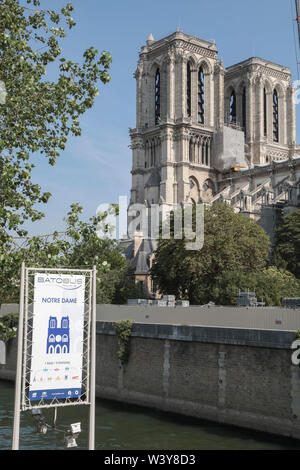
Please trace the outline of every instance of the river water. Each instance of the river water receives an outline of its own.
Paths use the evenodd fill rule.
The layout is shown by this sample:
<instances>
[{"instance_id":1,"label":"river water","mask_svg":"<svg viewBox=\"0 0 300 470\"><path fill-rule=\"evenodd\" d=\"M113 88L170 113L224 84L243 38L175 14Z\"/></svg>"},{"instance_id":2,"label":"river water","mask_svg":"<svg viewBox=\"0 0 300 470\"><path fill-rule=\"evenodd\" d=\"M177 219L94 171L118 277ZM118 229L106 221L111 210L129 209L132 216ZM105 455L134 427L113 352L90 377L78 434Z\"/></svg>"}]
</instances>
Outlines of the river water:
<instances>
[{"instance_id":1,"label":"river water","mask_svg":"<svg viewBox=\"0 0 300 470\"><path fill-rule=\"evenodd\" d=\"M300 442L259 433L245 431L227 426L151 411L136 407L97 400L96 411L96 449L109 451L130 450L275 450L300 449ZM65 449L63 441L64 433L50 429L45 436L37 433L32 417L29 412L21 413L20 450L60 450ZM13 420L14 396L14 383L0 381L0 450L11 450L11 443ZM80 406L58 409L57 426L61 431L65 431L71 423L81 421L82 431L77 441L79 450L84 450L88 448L88 406ZM46 410L44 414L49 424L53 422L53 410Z\"/></svg>"}]
</instances>

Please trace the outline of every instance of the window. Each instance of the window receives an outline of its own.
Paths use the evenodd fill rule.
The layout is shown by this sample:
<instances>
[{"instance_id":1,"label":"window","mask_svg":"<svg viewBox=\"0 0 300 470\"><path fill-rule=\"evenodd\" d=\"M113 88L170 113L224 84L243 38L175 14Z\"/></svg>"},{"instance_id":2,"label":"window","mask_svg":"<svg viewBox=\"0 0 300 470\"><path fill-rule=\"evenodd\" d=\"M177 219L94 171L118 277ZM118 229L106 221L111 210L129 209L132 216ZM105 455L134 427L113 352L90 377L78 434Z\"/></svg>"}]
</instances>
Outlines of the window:
<instances>
[{"instance_id":1,"label":"window","mask_svg":"<svg viewBox=\"0 0 300 470\"><path fill-rule=\"evenodd\" d=\"M279 113L278 94L276 88L273 93L273 138L274 142L279 142L279 121L278 116L279 118Z\"/></svg>"},{"instance_id":2,"label":"window","mask_svg":"<svg viewBox=\"0 0 300 470\"><path fill-rule=\"evenodd\" d=\"M200 67L198 73L198 121L199 123L204 124L204 76L203 69L204 68Z\"/></svg>"},{"instance_id":3,"label":"window","mask_svg":"<svg viewBox=\"0 0 300 470\"><path fill-rule=\"evenodd\" d=\"M246 89L244 86L243 90L242 99L242 126L244 130L244 131L246 135Z\"/></svg>"},{"instance_id":4,"label":"window","mask_svg":"<svg viewBox=\"0 0 300 470\"><path fill-rule=\"evenodd\" d=\"M189 62L187 65L187 114L189 118L191 115L191 70Z\"/></svg>"},{"instance_id":5,"label":"window","mask_svg":"<svg viewBox=\"0 0 300 470\"><path fill-rule=\"evenodd\" d=\"M155 125L159 124L160 120L160 73L159 69L156 70L155 81Z\"/></svg>"},{"instance_id":6,"label":"window","mask_svg":"<svg viewBox=\"0 0 300 470\"><path fill-rule=\"evenodd\" d=\"M264 104L263 102L264 110L264 135L266 138L267 134L267 97L266 88L264 88Z\"/></svg>"},{"instance_id":7,"label":"window","mask_svg":"<svg viewBox=\"0 0 300 470\"><path fill-rule=\"evenodd\" d=\"M155 143L154 140L151 144L151 167L155 166L156 162L156 157L155 152L156 150Z\"/></svg>"},{"instance_id":8,"label":"window","mask_svg":"<svg viewBox=\"0 0 300 470\"><path fill-rule=\"evenodd\" d=\"M230 101L229 119L230 123L236 124L236 95L234 89L231 94Z\"/></svg>"}]
</instances>

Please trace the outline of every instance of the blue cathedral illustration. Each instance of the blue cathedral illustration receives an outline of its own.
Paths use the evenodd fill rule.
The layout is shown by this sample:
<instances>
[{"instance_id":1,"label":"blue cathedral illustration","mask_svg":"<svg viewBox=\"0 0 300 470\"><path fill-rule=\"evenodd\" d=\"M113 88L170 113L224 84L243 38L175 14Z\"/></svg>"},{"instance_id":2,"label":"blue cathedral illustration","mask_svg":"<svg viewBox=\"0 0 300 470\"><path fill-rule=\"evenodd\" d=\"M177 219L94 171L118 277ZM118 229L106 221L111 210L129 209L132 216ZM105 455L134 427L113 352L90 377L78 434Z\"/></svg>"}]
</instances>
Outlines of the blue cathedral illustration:
<instances>
[{"instance_id":1,"label":"blue cathedral illustration","mask_svg":"<svg viewBox=\"0 0 300 470\"><path fill-rule=\"evenodd\" d=\"M49 319L48 329L47 344L47 354L66 354L70 352L70 339L69 320L68 316L61 318L61 325L58 329L57 322L57 318L50 316Z\"/></svg>"}]
</instances>

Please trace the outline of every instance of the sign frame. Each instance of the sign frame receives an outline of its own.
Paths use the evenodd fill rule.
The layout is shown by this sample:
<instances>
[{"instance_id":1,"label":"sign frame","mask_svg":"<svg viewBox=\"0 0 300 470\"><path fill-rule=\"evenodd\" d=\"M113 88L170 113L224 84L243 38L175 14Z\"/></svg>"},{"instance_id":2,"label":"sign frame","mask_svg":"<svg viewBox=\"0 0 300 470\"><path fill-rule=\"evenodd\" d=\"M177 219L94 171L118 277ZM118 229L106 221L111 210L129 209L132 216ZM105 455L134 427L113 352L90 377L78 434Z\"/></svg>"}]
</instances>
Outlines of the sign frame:
<instances>
[{"instance_id":1,"label":"sign frame","mask_svg":"<svg viewBox=\"0 0 300 470\"><path fill-rule=\"evenodd\" d=\"M94 450L95 420L95 386L96 340L96 267L92 269L26 267L22 262L21 273L18 338L18 347L15 392L15 404L12 446L12 450L18 450L19 444L20 412L34 409L52 408L81 405L86 405L90 406L89 427L89 450ZM31 368L34 324L33 320L34 308L34 282L36 274L47 274L52 277L56 275L80 275L85 277L84 294L84 302L82 328L81 392L78 397L67 397L61 398L53 397L49 399L41 397L35 400L30 400L29 395Z\"/></svg>"}]
</instances>

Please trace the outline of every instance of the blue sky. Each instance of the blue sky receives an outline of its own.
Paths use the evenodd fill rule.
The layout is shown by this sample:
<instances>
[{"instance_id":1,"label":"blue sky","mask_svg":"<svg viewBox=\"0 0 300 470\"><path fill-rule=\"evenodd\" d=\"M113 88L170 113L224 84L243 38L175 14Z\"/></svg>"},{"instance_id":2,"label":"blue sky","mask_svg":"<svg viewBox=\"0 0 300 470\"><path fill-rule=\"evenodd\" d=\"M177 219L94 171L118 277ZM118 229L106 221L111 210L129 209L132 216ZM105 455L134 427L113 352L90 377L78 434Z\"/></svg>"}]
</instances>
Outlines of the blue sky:
<instances>
[{"instance_id":1,"label":"blue sky","mask_svg":"<svg viewBox=\"0 0 300 470\"><path fill-rule=\"evenodd\" d=\"M100 94L94 106L81 120L82 136L70 139L64 152L59 158L55 167L51 167L43 157L35 156L36 167L32 177L44 190L53 193L49 204L40 207L47 215L39 222L25 224L30 234L50 233L64 228L63 218L74 201L83 205L85 218L93 216L99 204L118 202L119 195L129 195L131 180L131 155L128 128L135 127L135 81L133 77L140 49L151 30L155 39L161 38L175 31L178 27L186 33L206 39L215 40L219 53L226 67L253 56L257 56L290 67L293 79L298 79L295 52L291 3L294 9L294 0L220 0L138 0L113 0L109 1L95 0L72 0L75 7L73 17L77 24L62 42L63 56L78 61L86 48L93 46L100 51L107 50L112 54L111 83L99 86ZM43 8L59 9L65 5L66 0L41 0ZM300 55L297 41L297 54ZM300 143L299 132L297 142ZM298 120L300 114L297 109Z\"/></svg>"}]
</instances>

